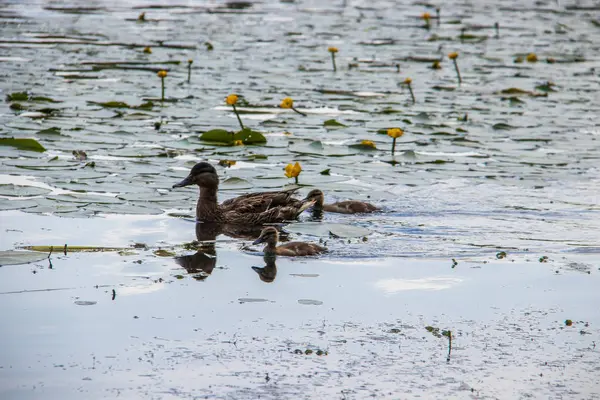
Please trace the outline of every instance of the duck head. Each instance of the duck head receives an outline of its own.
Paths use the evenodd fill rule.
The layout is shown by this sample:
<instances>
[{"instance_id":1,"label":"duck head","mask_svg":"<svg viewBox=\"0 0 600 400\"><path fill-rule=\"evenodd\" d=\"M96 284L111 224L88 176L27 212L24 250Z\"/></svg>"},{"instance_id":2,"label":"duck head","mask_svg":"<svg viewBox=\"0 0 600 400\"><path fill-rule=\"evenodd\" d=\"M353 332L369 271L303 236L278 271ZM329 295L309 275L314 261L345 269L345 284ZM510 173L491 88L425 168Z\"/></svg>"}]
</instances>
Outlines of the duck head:
<instances>
[{"instance_id":1,"label":"duck head","mask_svg":"<svg viewBox=\"0 0 600 400\"><path fill-rule=\"evenodd\" d=\"M218 187L219 179L216 171L214 167L210 164L206 162L199 162L192 168L189 175L185 179L178 183L172 186L175 188L183 187L193 185L197 185L201 187Z\"/></svg>"},{"instance_id":2,"label":"duck head","mask_svg":"<svg viewBox=\"0 0 600 400\"><path fill-rule=\"evenodd\" d=\"M324 195L322 191L318 189L313 189L315 190L312 190L307 194L306 199L308 201L315 200L314 207L318 209L322 208L322 207L324 203Z\"/></svg>"},{"instance_id":3,"label":"duck head","mask_svg":"<svg viewBox=\"0 0 600 400\"><path fill-rule=\"evenodd\" d=\"M275 247L279 238L279 235L277 229L273 227L267 227L263 229L260 235L252 244L255 245L262 243L266 243L270 246Z\"/></svg>"}]
</instances>

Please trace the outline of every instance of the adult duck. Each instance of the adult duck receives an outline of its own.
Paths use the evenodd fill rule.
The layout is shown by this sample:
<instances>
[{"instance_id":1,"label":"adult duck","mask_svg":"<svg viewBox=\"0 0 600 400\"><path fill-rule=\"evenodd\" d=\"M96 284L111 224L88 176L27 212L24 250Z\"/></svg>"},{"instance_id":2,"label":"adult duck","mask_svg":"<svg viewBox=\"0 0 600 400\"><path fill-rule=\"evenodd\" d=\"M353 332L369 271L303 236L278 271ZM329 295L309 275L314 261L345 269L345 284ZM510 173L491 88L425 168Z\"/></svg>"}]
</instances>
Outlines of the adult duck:
<instances>
[{"instance_id":1,"label":"adult duck","mask_svg":"<svg viewBox=\"0 0 600 400\"><path fill-rule=\"evenodd\" d=\"M306 199L301 201L291 198L294 190L290 190L275 192L265 192L253 193L229 200L220 205L217 201L219 178L215 169L212 165L206 162L200 162L195 165L188 176L180 182L172 186L174 188L197 185L200 190L196 211L197 220L204 222L215 222L224 224L243 225L261 225L267 223L282 222L295 219L300 213L314 205L315 201Z\"/></svg>"},{"instance_id":2,"label":"adult duck","mask_svg":"<svg viewBox=\"0 0 600 400\"><path fill-rule=\"evenodd\" d=\"M276 228L272 227L266 227L261 233L258 239L253 242L254 245L262 243L266 243L264 250L265 256L271 256L275 255L296 257L297 256L311 256L320 254L327 251L326 248L314 243L300 242L290 242L277 246L277 243L279 239L279 234Z\"/></svg>"}]
</instances>

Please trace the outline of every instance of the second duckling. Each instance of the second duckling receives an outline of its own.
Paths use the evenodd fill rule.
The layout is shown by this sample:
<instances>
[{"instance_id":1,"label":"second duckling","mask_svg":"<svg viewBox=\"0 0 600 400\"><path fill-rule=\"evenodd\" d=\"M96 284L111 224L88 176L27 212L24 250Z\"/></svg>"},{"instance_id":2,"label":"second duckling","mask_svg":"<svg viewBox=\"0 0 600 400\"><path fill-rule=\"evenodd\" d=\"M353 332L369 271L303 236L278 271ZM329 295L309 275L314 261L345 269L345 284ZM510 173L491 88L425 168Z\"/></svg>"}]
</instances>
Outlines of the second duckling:
<instances>
[{"instance_id":1,"label":"second duckling","mask_svg":"<svg viewBox=\"0 0 600 400\"><path fill-rule=\"evenodd\" d=\"M268 227L263 229L258 239L253 242L254 245L262 243L266 243L264 250L265 255L275 255L295 257L296 256L311 256L320 254L328 250L326 248L314 243L298 242L290 242L277 246L277 243L279 239L279 234L276 228L272 227Z\"/></svg>"},{"instance_id":2,"label":"second duckling","mask_svg":"<svg viewBox=\"0 0 600 400\"><path fill-rule=\"evenodd\" d=\"M338 202L331 204L324 204L324 195L322 191L318 189L311 190L306 197L307 200L315 200L315 203L313 207L315 211L321 211L346 214L363 213L369 213L381 210L380 209L369 203L356 200L350 200Z\"/></svg>"}]
</instances>

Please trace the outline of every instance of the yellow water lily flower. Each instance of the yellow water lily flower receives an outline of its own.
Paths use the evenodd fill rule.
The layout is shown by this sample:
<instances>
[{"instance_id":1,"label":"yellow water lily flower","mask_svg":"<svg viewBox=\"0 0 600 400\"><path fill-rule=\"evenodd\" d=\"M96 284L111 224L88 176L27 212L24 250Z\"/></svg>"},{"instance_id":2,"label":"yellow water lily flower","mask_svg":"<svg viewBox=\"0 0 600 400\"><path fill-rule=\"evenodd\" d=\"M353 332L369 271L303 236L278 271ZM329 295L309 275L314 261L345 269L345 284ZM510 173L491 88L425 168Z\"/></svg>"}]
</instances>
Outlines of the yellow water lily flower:
<instances>
[{"instance_id":1,"label":"yellow water lily flower","mask_svg":"<svg viewBox=\"0 0 600 400\"><path fill-rule=\"evenodd\" d=\"M297 178L301 172L302 170L301 165L297 162L294 164L288 164L285 168L285 176L289 178Z\"/></svg>"},{"instance_id":2,"label":"yellow water lily flower","mask_svg":"<svg viewBox=\"0 0 600 400\"><path fill-rule=\"evenodd\" d=\"M159 72L158 70L157 76L162 79L166 77L167 75L167 71L165 70L160 70Z\"/></svg>"},{"instance_id":3,"label":"yellow water lily flower","mask_svg":"<svg viewBox=\"0 0 600 400\"><path fill-rule=\"evenodd\" d=\"M192 59L188 59L188 64L190 64L190 66L193 62L193 60Z\"/></svg>"},{"instance_id":4,"label":"yellow water lily flower","mask_svg":"<svg viewBox=\"0 0 600 400\"><path fill-rule=\"evenodd\" d=\"M405 77L404 84L409 85L412 83L412 79L408 77L406 79Z\"/></svg>"},{"instance_id":5,"label":"yellow water lily flower","mask_svg":"<svg viewBox=\"0 0 600 400\"><path fill-rule=\"evenodd\" d=\"M430 13L426 12L424 12L421 17L421 18L427 22L429 22L429 21L431 17Z\"/></svg>"},{"instance_id":6,"label":"yellow water lily flower","mask_svg":"<svg viewBox=\"0 0 600 400\"><path fill-rule=\"evenodd\" d=\"M538 61L538 58L536 54L535 53L531 53L526 56L527 63L528 62L533 63Z\"/></svg>"},{"instance_id":7,"label":"yellow water lily flower","mask_svg":"<svg viewBox=\"0 0 600 400\"><path fill-rule=\"evenodd\" d=\"M387 131L387 135L395 139L402 136L404 133L404 131L400 128L389 128Z\"/></svg>"},{"instance_id":8,"label":"yellow water lily flower","mask_svg":"<svg viewBox=\"0 0 600 400\"><path fill-rule=\"evenodd\" d=\"M376 149L376 146L374 142L369 140L362 140L360 144L363 146L370 147L374 149Z\"/></svg>"},{"instance_id":9,"label":"yellow water lily flower","mask_svg":"<svg viewBox=\"0 0 600 400\"><path fill-rule=\"evenodd\" d=\"M448 54L448 58L452 60L454 60L458 58L458 52L452 52Z\"/></svg>"},{"instance_id":10,"label":"yellow water lily flower","mask_svg":"<svg viewBox=\"0 0 600 400\"><path fill-rule=\"evenodd\" d=\"M338 52L338 48L336 47L328 47L328 51L331 53L336 53Z\"/></svg>"},{"instance_id":11,"label":"yellow water lily flower","mask_svg":"<svg viewBox=\"0 0 600 400\"><path fill-rule=\"evenodd\" d=\"M280 105L280 107L285 109L289 109L293 108L293 99L289 97L287 97L283 99Z\"/></svg>"},{"instance_id":12,"label":"yellow water lily flower","mask_svg":"<svg viewBox=\"0 0 600 400\"><path fill-rule=\"evenodd\" d=\"M226 97L226 103L229 105L234 105L236 104L238 100L238 96L234 94L231 94Z\"/></svg>"},{"instance_id":13,"label":"yellow water lily flower","mask_svg":"<svg viewBox=\"0 0 600 400\"><path fill-rule=\"evenodd\" d=\"M147 48L146 46L143 50L143 53L150 54L152 53L152 49L151 48L147 46Z\"/></svg>"},{"instance_id":14,"label":"yellow water lily flower","mask_svg":"<svg viewBox=\"0 0 600 400\"><path fill-rule=\"evenodd\" d=\"M242 140L235 140L233 143L234 146L240 146L244 144Z\"/></svg>"}]
</instances>

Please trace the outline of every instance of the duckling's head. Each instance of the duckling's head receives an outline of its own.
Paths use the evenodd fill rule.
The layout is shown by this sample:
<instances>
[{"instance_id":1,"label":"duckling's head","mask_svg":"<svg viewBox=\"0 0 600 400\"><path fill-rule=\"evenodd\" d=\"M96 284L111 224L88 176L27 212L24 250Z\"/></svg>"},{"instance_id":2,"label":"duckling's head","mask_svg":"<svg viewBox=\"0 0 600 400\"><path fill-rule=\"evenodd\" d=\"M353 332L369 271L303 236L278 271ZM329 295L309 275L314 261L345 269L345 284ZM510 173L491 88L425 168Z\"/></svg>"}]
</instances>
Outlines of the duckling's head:
<instances>
[{"instance_id":1,"label":"duckling's head","mask_svg":"<svg viewBox=\"0 0 600 400\"><path fill-rule=\"evenodd\" d=\"M267 228L263 229L260 235L253 243L253 245L256 245L262 243L266 243L270 246L274 247L277 243L279 236L277 229L273 227L265 227Z\"/></svg>"},{"instance_id":2,"label":"duckling's head","mask_svg":"<svg viewBox=\"0 0 600 400\"><path fill-rule=\"evenodd\" d=\"M175 188L193 185L197 185L201 187L218 187L219 179L216 171L214 167L210 164L206 162L199 162L192 168L190 173L185 179L178 183L172 186Z\"/></svg>"},{"instance_id":3,"label":"duckling's head","mask_svg":"<svg viewBox=\"0 0 600 400\"><path fill-rule=\"evenodd\" d=\"M324 195L322 191L318 189L313 189L315 190L312 190L307 194L306 199L308 201L312 200L316 201L314 207L318 209L323 207L324 199Z\"/></svg>"}]
</instances>

